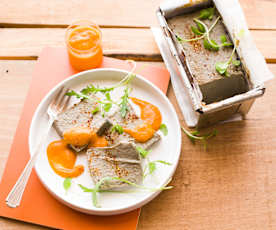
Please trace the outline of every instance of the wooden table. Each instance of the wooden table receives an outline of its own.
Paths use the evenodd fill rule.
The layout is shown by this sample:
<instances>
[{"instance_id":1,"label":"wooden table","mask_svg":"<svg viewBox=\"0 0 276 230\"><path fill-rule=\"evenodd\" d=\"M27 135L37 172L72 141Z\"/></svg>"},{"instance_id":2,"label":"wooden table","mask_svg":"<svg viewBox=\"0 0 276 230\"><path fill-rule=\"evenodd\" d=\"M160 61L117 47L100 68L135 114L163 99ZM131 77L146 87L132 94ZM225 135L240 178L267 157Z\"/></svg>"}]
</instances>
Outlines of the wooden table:
<instances>
[{"instance_id":1,"label":"wooden table","mask_svg":"<svg viewBox=\"0 0 276 230\"><path fill-rule=\"evenodd\" d=\"M164 192L142 209L138 229L149 230L171 229L176 230L271 230L276 229L276 78L267 84L267 90L264 96L255 103L246 120L214 126L218 131L219 135L210 141L206 152L200 144L193 145L183 134L182 143L182 155L172 183L176 187L172 190ZM153 65L164 66L160 54L150 30L150 26L158 25L154 14L161 0L136 1L132 0L49 0L45 1L29 0L22 1L16 0L1 0L0 29L0 110L0 175L2 175L25 97L27 93L35 63L38 55L42 48L46 46L64 46L65 27L73 21L80 19L89 19L99 24L103 32L103 42L106 56L116 57L123 59L130 58ZM272 72L276 75L276 0L240 0L246 16L248 24L257 45L265 57ZM46 228L3 218L0 218L0 229L10 230L41 229ZM171 86L169 86L168 96L178 112L182 125L184 123Z\"/></svg>"}]
</instances>

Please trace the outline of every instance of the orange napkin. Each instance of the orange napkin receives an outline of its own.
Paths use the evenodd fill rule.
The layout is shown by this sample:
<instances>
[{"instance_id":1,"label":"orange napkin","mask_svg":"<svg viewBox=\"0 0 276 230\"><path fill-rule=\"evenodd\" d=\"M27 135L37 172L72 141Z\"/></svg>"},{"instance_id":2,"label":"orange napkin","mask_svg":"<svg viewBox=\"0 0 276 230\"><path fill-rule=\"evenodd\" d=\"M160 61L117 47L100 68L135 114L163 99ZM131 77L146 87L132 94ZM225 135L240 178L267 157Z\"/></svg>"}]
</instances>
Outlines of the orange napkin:
<instances>
[{"instance_id":1,"label":"orange napkin","mask_svg":"<svg viewBox=\"0 0 276 230\"><path fill-rule=\"evenodd\" d=\"M140 211L140 209L124 214L113 216L104 217L84 214L73 210L59 202L49 194L40 182L34 170L33 170L23 196L20 207L14 208L9 208L5 203L5 199L25 166L29 158L28 137L31 120L36 108L44 96L58 83L76 72L71 68L65 48L45 48L40 56L34 72L33 77L16 132L0 186L0 215L6 217L60 229L80 229L84 230L88 229L99 230L129 230L136 229ZM167 89L169 81L169 74L166 69L137 64L135 72L145 77L159 87L165 93ZM131 66L124 61L105 57L101 67L103 68L108 67L130 70Z\"/></svg>"}]
</instances>

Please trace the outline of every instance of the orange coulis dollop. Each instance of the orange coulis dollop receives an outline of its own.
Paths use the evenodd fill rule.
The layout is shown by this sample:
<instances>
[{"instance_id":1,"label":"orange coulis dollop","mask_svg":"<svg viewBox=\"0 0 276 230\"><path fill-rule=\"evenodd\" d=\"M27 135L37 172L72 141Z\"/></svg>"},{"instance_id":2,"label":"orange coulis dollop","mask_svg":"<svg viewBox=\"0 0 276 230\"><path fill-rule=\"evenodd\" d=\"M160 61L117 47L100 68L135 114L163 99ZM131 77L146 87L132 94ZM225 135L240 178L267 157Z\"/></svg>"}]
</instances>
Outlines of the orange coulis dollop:
<instances>
[{"instance_id":1,"label":"orange coulis dollop","mask_svg":"<svg viewBox=\"0 0 276 230\"><path fill-rule=\"evenodd\" d=\"M84 170L84 166L80 165L75 166L76 159L77 155L73 150L68 147L68 143L77 146L81 146L89 144L89 147L107 147L108 143L104 136L99 136L92 130L88 128L84 127L74 127L64 132L64 139L56 141L51 142L48 146L47 151L48 160L54 172L61 176L66 178L69 177L71 178L76 177L82 174Z\"/></svg>"},{"instance_id":2,"label":"orange coulis dollop","mask_svg":"<svg viewBox=\"0 0 276 230\"><path fill-rule=\"evenodd\" d=\"M89 145L89 147L106 147L108 144L108 142L104 136L99 136L94 132L92 130L91 141Z\"/></svg>"},{"instance_id":3,"label":"orange coulis dollop","mask_svg":"<svg viewBox=\"0 0 276 230\"><path fill-rule=\"evenodd\" d=\"M76 158L76 153L68 147L68 145L66 141L62 140L57 140L59 141L54 141L49 144L47 150L48 162L49 160L50 165L54 171L56 173L61 176L66 178L69 177L71 178L79 176L84 170L84 166L80 165L75 166Z\"/></svg>"},{"instance_id":4,"label":"orange coulis dollop","mask_svg":"<svg viewBox=\"0 0 276 230\"><path fill-rule=\"evenodd\" d=\"M154 135L155 131L150 124L146 123L144 123L137 126L133 129L130 129L124 128L124 132L125 132L132 136L136 141L141 142L145 142L150 139Z\"/></svg>"},{"instance_id":5,"label":"orange coulis dollop","mask_svg":"<svg viewBox=\"0 0 276 230\"><path fill-rule=\"evenodd\" d=\"M141 142L145 142L152 138L154 134L160 127L162 120L162 116L160 110L154 105L148 102L141 100L137 98L131 97L131 99L134 103L140 107L141 113L141 118L145 123L141 124L137 126L133 129L124 128L124 132L125 132L132 136L136 141Z\"/></svg>"}]
</instances>

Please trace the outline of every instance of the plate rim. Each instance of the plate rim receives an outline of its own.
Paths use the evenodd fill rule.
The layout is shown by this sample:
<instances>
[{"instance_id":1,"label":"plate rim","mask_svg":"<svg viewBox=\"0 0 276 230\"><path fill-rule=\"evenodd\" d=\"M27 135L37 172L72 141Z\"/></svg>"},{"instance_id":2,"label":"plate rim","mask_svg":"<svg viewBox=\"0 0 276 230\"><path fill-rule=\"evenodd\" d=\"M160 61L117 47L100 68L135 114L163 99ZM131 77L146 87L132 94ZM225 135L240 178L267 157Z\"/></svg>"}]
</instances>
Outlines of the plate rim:
<instances>
[{"instance_id":1,"label":"plate rim","mask_svg":"<svg viewBox=\"0 0 276 230\"><path fill-rule=\"evenodd\" d=\"M153 192L147 194L143 200L133 204L120 208L100 208L92 207L89 209L73 204L67 201L50 189L41 177L40 172L36 169L36 163L34 167L38 177L40 181L49 193L56 199L60 202L73 209L79 211L83 213L97 215L113 215L125 213L141 207L146 204L152 200L158 195L160 194L161 190ZM80 72L72 75L63 80L50 89L40 102L35 111L32 117L31 123L29 129L28 141L29 153L32 157L31 141L31 137L34 129L34 124L39 112L41 108L52 94L56 92L59 88L76 78L91 73L109 71L113 71L128 74L130 73L130 71L114 68L99 68ZM176 112L174 107L166 95L155 85L150 81L141 75L135 73L136 77L140 80L151 86L168 104L172 113L173 113L177 127L178 127L175 133L178 138L177 143L176 154L176 160L173 168L168 175L167 182L161 185L162 186L166 185L172 178L178 165L180 156L181 154L182 136L179 119Z\"/></svg>"}]
</instances>

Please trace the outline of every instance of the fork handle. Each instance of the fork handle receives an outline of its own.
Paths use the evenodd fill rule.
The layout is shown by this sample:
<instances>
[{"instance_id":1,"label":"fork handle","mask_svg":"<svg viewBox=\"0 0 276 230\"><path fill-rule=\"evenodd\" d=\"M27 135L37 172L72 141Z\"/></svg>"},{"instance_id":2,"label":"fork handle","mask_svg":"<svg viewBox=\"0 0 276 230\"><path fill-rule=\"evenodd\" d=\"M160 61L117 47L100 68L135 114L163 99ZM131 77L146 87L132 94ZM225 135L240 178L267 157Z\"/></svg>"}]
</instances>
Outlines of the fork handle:
<instances>
[{"instance_id":1,"label":"fork handle","mask_svg":"<svg viewBox=\"0 0 276 230\"><path fill-rule=\"evenodd\" d=\"M47 138L49 132L52 126L55 119L54 118L50 118L48 122L48 125L45 133L41 139L38 145L36 146L34 154L31 157L17 181L8 195L6 199L6 203L9 207L14 208L18 207L19 206L27 183L31 173L33 167L36 161L38 155L41 151L41 149Z\"/></svg>"}]
</instances>

